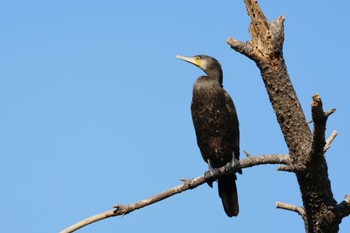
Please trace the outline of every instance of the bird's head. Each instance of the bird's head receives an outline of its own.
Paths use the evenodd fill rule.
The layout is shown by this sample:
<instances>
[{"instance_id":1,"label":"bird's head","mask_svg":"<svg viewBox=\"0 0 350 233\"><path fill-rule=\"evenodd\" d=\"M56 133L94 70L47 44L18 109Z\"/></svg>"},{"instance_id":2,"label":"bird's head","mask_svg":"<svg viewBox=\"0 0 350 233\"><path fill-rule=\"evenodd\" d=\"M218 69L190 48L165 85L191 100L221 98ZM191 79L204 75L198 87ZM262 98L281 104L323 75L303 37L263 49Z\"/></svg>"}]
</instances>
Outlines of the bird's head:
<instances>
[{"instance_id":1,"label":"bird's head","mask_svg":"<svg viewBox=\"0 0 350 233\"><path fill-rule=\"evenodd\" d=\"M220 68L221 70L221 66L220 64L215 58L205 55L197 55L190 57L179 55L177 55L176 58L186 61L195 65L200 68L205 72L208 70L212 69L216 69Z\"/></svg>"},{"instance_id":2,"label":"bird's head","mask_svg":"<svg viewBox=\"0 0 350 233\"><path fill-rule=\"evenodd\" d=\"M222 83L222 69L220 64L215 58L205 55L198 55L190 57L179 55L177 55L176 58L180 59L195 65L200 68L209 76L218 79L219 82Z\"/></svg>"}]
</instances>

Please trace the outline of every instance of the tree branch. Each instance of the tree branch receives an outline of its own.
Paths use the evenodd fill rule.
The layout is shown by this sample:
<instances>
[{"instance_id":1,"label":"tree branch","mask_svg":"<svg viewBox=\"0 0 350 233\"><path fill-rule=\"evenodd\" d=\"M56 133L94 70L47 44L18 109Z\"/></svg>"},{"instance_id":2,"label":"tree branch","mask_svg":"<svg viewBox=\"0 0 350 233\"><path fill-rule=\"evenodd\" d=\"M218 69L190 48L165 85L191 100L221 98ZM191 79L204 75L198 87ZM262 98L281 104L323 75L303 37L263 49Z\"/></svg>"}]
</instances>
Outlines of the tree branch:
<instances>
[{"instance_id":1,"label":"tree branch","mask_svg":"<svg viewBox=\"0 0 350 233\"><path fill-rule=\"evenodd\" d=\"M326 117L328 117L335 112L336 112L336 109L334 108L330 110L325 112L326 113L324 113Z\"/></svg>"},{"instance_id":2,"label":"tree branch","mask_svg":"<svg viewBox=\"0 0 350 233\"><path fill-rule=\"evenodd\" d=\"M318 156L322 156L324 153L325 143L326 145L325 138L326 125L327 117L323 110L323 105L322 101L320 97L316 92L312 97L312 101L313 100L311 104L312 108L311 107L312 115L312 119L314 123L313 142L313 155Z\"/></svg>"},{"instance_id":3,"label":"tree branch","mask_svg":"<svg viewBox=\"0 0 350 233\"><path fill-rule=\"evenodd\" d=\"M329 115L335 111L334 109L325 113L323 109L323 104L320 96L316 92L312 97L311 109L312 115L312 119L314 123L313 137L312 150L309 167L307 168L309 169L307 178L302 181L303 183L310 182L314 183L314 192L310 195L315 195L317 189L318 195L321 195L322 202L318 208L324 208L325 210L332 206L336 205L336 201L334 200L332 191L331 187L331 183L329 179L327 164L324 155L325 152L329 147L336 134L332 134L330 139L326 142L325 136L326 126L327 120ZM307 203L311 205L311 203Z\"/></svg>"},{"instance_id":4,"label":"tree branch","mask_svg":"<svg viewBox=\"0 0 350 233\"><path fill-rule=\"evenodd\" d=\"M276 208L292 211L297 213L304 218L305 216L305 211L303 207L301 207L285 203L281 202L276 202Z\"/></svg>"},{"instance_id":5,"label":"tree branch","mask_svg":"<svg viewBox=\"0 0 350 233\"><path fill-rule=\"evenodd\" d=\"M305 226L305 228L306 230L308 225L307 216L305 210L303 207L301 207L289 204L280 202L276 202L276 208L278 208L295 212L299 214L302 218L304 222Z\"/></svg>"},{"instance_id":6,"label":"tree branch","mask_svg":"<svg viewBox=\"0 0 350 233\"><path fill-rule=\"evenodd\" d=\"M90 224L107 218L121 215L123 216L133 211L155 203L170 197L174 195L188 190L193 189L205 183L204 176L200 176L195 178L187 180L184 180L183 184L174 187L143 200L127 205L116 205L112 206L116 209L111 210L92 216L81 221L61 231L60 233L68 233L73 232L81 228ZM241 168L247 168L252 167L257 165L270 164L287 164L290 162L289 155L283 154L269 154L265 155L257 156L252 156L245 158L240 161ZM225 170L225 166L220 168L221 175L228 173Z\"/></svg>"},{"instance_id":7,"label":"tree branch","mask_svg":"<svg viewBox=\"0 0 350 233\"><path fill-rule=\"evenodd\" d=\"M331 144L337 135L337 131L335 129L326 141L325 147L324 148L324 152L325 152L330 148Z\"/></svg>"},{"instance_id":8,"label":"tree branch","mask_svg":"<svg viewBox=\"0 0 350 233\"><path fill-rule=\"evenodd\" d=\"M340 221L345 217L349 216L350 214L350 194L347 194L342 202L338 204L335 208L336 215L337 215Z\"/></svg>"}]
</instances>

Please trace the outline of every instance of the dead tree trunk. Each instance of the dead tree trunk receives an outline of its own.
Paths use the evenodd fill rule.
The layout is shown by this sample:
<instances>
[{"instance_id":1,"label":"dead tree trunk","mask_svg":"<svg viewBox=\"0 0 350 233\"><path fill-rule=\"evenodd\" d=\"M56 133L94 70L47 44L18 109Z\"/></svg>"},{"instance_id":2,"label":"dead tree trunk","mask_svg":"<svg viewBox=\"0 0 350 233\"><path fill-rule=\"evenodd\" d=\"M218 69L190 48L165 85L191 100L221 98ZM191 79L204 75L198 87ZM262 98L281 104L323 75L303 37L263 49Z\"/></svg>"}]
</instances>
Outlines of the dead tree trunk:
<instances>
[{"instance_id":1,"label":"dead tree trunk","mask_svg":"<svg viewBox=\"0 0 350 233\"><path fill-rule=\"evenodd\" d=\"M322 102L318 94L314 94L311 106L313 125L313 133L311 132L300 104L288 74L283 55L284 29L284 16L280 16L277 20L270 22L267 21L256 0L244 0L246 5L248 14L251 19L249 30L251 36L251 40L244 43L240 41L230 38L227 41L231 48L253 60L261 71L261 75L270 100L285 140L289 150L290 159L288 164L278 169L295 173L299 185L303 203L303 207L297 207L290 205L279 204L279 207L298 212L304 220L306 232L322 232L327 233L338 232L342 218L350 214L350 198L348 194L342 203L338 204L334 199L328 174L327 164L324 155L336 133L333 133L327 144L325 138L326 121L329 115L335 111L335 108L325 113L322 107Z\"/></svg>"}]
</instances>

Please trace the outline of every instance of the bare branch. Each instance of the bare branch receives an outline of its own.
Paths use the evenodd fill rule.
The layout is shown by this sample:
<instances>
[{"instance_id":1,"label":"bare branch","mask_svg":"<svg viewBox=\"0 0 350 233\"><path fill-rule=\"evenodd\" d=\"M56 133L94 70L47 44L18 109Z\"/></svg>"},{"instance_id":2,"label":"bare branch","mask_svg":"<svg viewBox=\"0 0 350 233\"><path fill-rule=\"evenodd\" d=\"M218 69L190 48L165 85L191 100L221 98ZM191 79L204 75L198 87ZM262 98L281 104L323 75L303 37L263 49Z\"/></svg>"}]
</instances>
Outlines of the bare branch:
<instances>
[{"instance_id":1,"label":"bare branch","mask_svg":"<svg viewBox=\"0 0 350 233\"><path fill-rule=\"evenodd\" d=\"M326 143L324 147L324 152L325 152L330 148L331 144L337 135L337 132L338 131L334 130L326 141Z\"/></svg>"},{"instance_id":2,"label":"bare branch","mask_svg":"<svg viewBox=\"0 0 350 233\"><path fill-rule=\"evenodd\" d=\"M314 144L313 146L313 150L320 154L322 154L328 150L330 146L330 145L338 133L334 130L326 142L325 140L325 136L326 124L328 117L336 111L336 109L334 108L328 111L324 112L323 109L323 104L320 96L316 93L312 96L312 100L313 100L311 104L312 108L312 121L314 124L314 131L313 140Z\"/></svg>"},{"instance_id":3,"label":"bare branch","mask_svg":"<svg viewBox=\"0 0 350 233\"><path fill-rule=\"evenodd\" d=\"M341 219L350 215L350 194L347 194L342 202L338 204L335 208L335 212L338 218L341 220Z\"/></svg>"},{"instance_id":4,"label":"bare branch","mask_svg":"<svg viewBox=\"0 0 350 233\"><path fill-rule=\"evenodd\" d=\"M276 202L276 208L292 211L297 213L303 217L305 217L305 211L303 207L301 207L285 203L281 202Z\"/></svg>"},{"instance_id":5,"label":"bare branch","mask_svg":"<svg viewBox=\"0 0 350 233\"><path fill-rule=\"evenodd\" d=\"M348 204L350 205L350 194L346 194L348 195L345 195L344 201Z\"/></svg>"},{"instance_id":6,"label":"bare branch","mask_svg":"<svg viewBox=\"0 0 350 233\"><path fill-rule=\"evenodd\" d=\"M325 141L325 136L326 126L327 120L330 115L336 111L335 109L332 109L326 112L323 111L323 104L320 96L316 93L312 96L311 111L312 109L312 118L314 123L313 142L313 151L312 156L315 160L318 157L323 156L325 152L329 149L332 142L335 138L337 136L337 132L333 131L329 138Z\"/></svg>"},{"instance_id":7,"label":"bare branch","mask_svg":"<svg viewBox=\"0 0 350 233\"><path fill-rule=\"evenodd\" d=\"M231 48L244 55L253 59L254 56L252 47L250 42L246 42L246 43L243 42L232 38L228 38L226 41L227 44L231 46Z\"/></svg>"},{"instance_id":8,"label":"bare branch","mask_svg":"<svg viewBox=\"0 0 350 233\"><path fill-rule=\"evenodd\" d=\"M133 211L144 207L160 201L187 190L193 189L205 183L204 176L200 176L195 178L186 180L184 179L184 183L169 189L146 199L127 205L118 205L112 206L117 209L115 209L104 212L93 216L83 220L75 224L68 228L61 231L60 233L69 233L95 222L111 217L114 217L119 215L123 216ZM252 167L257 165L268 164L289 164L289 156L285 154L266 154L268 155L255 156L251 156L241 160L240 161L241 168L247 168ZM221 175L228 173L225 170L225 166L220 168Z\"/></svg>"},{"instance_id":9,"label":"bare branch","mask_svg":"<svg viewBox=\"0 0 350 233\"><path fill-rule=\"evenodd\" d=\"M252 155L250 153L245 150L244 151L244 155L245 153L246 157L250 157Z\"/></svg>"},{"instance_id":10,"label":"bare branch","mask_svg":"<svg viewBox=\"0 0 350 233\"><path fill-rule=\"evenodd\" d=\"M326 144L325 139L326 124L327 118L323 110L323 104L320 96L316 93L312 96L311 108L312 114L312 119L314 123L313 140L313 147L312 145L313 150L311 151L313 151L312 155L315 156L320 157L318 156L323 156L324 152L325 144Z\"/></svg>"},{"instance_id":11,"label":"bare branch","mask_svg":"<svg viewBox=\"0 0 350 233\"><path fill-rule=\"evenodd\" d=\"M326 113L324 113L326 117L328 117L335 112L336 112L336 109L334 108L330 110L325 112Z\"/></svg>"},{"instance_id":12,"label":"bare branch","mask_svg":"<svg viewBox=\"0 0 350 233\"><path fill-rule=\"evenodd\" d=\"M308 223L307 220L307 216L304 208L302 207L289 204L281 202L276 202L276 208L287 210L297 213L301 216L304 222L305 226L306 230L307 228Z\"/></svg>"},{"instance_id":13,"label":"bare branch","mask_svg":"<svg viewBox=\"0 0 350 233\"><path fill-rule=\"evenodd\" d=\"M251 156L244 159L240 160L241 168L245 168L252 167L257 165L270 164L288 164L290 163L290 159L288 154L268 154L264 155L256 156Z\"/></svg>"},{"instance_id":14,"label":"bare branch","mask_svg":"<svg viewBox=\"0 0 350 233\"><path fill-rule=\"evenodd\" d=\"M284 165L286 166L280 166L276 169L279 171L291 172L295 172L295 168L293 166L289 165Z\"/></svg>"},{"instance_id":15,"label":"bare branch","mask_svg":"<svg viewBox=\"0 0 350 233\"><path fill-rule=\"evenodd\" d=\"M116 216L115 214L116 210L114 209L112 210L106 211L95 215L85 219L61 231L60 233L68 233L73 232L81 228L93 223L107 218Z\"/></svg>"}]
</instances>

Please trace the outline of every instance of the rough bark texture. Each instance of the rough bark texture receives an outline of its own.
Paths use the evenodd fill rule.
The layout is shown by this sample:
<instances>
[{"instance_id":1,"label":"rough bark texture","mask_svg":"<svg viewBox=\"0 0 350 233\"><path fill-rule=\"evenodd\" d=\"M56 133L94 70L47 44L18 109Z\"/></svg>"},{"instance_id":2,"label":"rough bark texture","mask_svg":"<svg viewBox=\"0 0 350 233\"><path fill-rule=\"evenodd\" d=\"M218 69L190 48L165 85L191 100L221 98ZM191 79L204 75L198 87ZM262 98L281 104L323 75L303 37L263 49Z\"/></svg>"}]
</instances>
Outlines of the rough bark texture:
<instances>
[{"instance_id":1,"label":"rough bark texture","mask_svg":"<svg viewBox=\"0 0 350 233\"><path fill-rule=\"evenodd\" d=\"M334 199L328 174L327 164L324 155L325 151L327 150L325 137L326 123L328 116L335 111L334 109L328 112L323 111L321 99L318 94L314 94L311 106L314 125L313 133L312 134L288 74L283 55L284 28L283 23L285 18L281 15L277 20L270 22L267 21L257 2L258 1L245 0L248 14L252 20L249 29L251 40L244 43L234 39L230 38L226 41L233 49L255 61L261 72L262 79L265 85L268 95L287 145L289 149L290 159L290 163L284 167L279 169L295 173L299 184L303 203L303 207L290 207L290 205L278 203L277 207L297 212L301 215L305 223L306 232L323 232L325 233L338 232L340 223L346 211L348 214L349 202L345 200L339 206Z\"/></svg>"}]
</instances>

